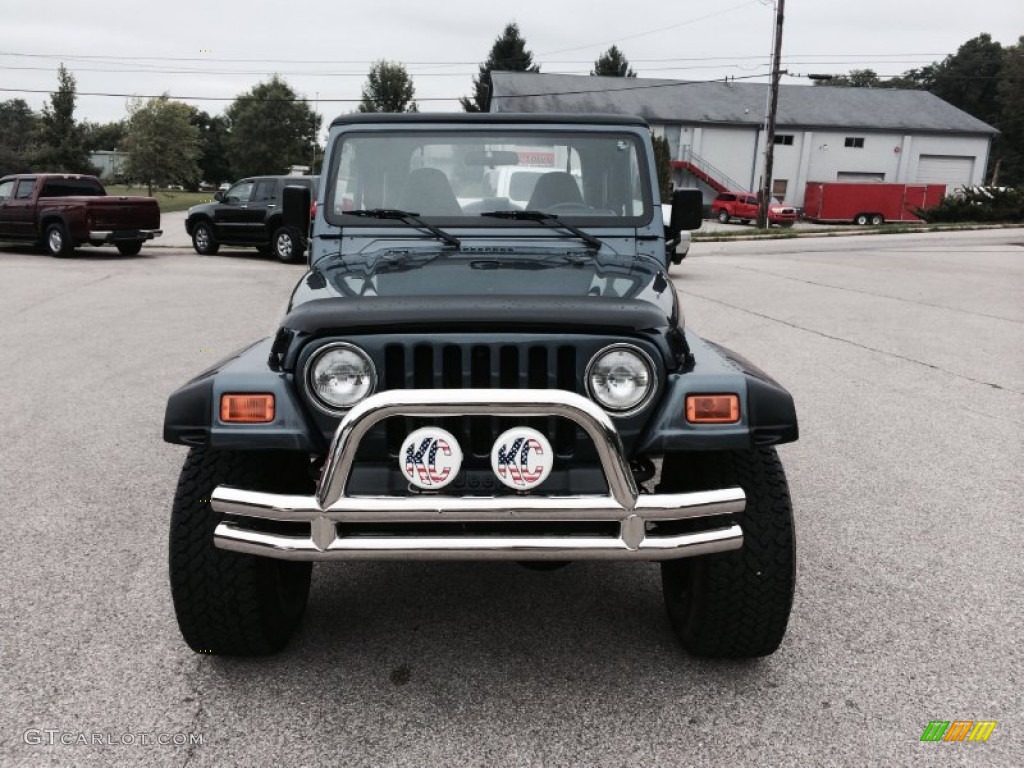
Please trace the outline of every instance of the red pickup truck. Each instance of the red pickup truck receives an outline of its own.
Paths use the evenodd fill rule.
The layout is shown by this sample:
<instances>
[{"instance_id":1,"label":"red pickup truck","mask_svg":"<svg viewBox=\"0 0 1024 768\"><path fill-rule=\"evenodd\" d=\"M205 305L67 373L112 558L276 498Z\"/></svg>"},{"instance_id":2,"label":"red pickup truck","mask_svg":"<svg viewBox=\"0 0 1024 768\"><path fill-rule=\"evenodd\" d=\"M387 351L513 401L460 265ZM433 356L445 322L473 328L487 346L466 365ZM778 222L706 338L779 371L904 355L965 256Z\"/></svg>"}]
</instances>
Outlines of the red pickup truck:
<instances>
[{"instance_id":1,"label":"red pickup truck","mask_svg":"<svg viewBox=\"0 0 1024 768\"><path fill-rule=\"evenodd\" d=\"M757 196L751 193L739 192L723 192L716 197L712 204L711 211L713 217L723 224L728 223L733 220L739 220L744 224L757 219L759 204ZM797 212L795 208L772 201L768 208L768 223L784 227L792 227L797 218Z\"/></svg>"},{"instance_id":2,"label":"red pickup truck","mask_svg":"<svg viewBox=\"0 0 1024 768\"><path fill-rule=\"evenodd\" d=\"M113 244L122 255L136 255L145 241L161 235L159 204L154 198L108 196L100 181L92 176L56 174L32 174L0 177L0 240L21 240L43 245L53 256L64 257L72 255L76 246L83 244L98 245Z\"/></svg>"}]
</instances>

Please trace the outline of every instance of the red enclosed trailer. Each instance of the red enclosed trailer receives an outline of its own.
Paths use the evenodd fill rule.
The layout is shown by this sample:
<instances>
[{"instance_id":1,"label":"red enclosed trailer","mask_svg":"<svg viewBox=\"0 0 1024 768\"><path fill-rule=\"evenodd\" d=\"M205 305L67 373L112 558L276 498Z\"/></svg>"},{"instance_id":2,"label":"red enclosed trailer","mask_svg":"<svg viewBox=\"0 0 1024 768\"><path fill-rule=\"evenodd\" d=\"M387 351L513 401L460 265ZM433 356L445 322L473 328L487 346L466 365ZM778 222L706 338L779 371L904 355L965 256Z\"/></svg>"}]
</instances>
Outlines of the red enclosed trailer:
<instances>
[{"instance_id":1,"label":"red enclosed trailer","mask_svg":"<svg viewBox=\"0 0 1024 768\"><path fill-rule=\"evenodd\" d=\"M919 221L914 211L921 208L928 208L939 204L945 195L945 184L857 183L828 182L808 182L804 202L804 214L806 219L819 222L840 222L862 224L879 224L889 221Z\"/></svg>"}]
</instances>

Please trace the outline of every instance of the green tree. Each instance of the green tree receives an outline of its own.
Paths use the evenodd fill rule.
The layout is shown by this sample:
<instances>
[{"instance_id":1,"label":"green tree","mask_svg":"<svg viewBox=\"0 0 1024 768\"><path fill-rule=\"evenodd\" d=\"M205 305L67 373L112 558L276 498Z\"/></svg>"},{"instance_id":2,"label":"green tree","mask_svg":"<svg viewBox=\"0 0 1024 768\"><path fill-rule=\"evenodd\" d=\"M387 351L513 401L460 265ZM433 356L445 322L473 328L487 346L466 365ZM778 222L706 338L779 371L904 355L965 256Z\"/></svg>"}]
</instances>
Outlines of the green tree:
<instances>
[{"instance_id":1,"label":"green tree","mask_svg":"<svg viewBox=\"0 0 1024 768\"><path fill-rule=\"evenodd\" d=\"M25 173L31 169L30 151L32 138L38 130L39 118L22 98L0 102L0 176L15 173Z\"/></svg>"},{"instance_id":2,"label":"green tree","mask_svg":"<svg viewBox=\"0 0 1024 768\"><path fill-rule=\"evenodd\" d=\"M198 186L198 181L205 181L215 184L232 180L233 176L228 159L227 141L228 133L228 120L222 116L211 116L204 111L195 110L189 120L199 133L199 156L197 162L200 176L192 186Z\"/></svg>"},{"instance_id":3,"label":"green tree","mask_svg":"<svg viewBox=\"0 0 1024 768\"><path fill-rule=\"evenodd\" d=\"M814 85L842 86L851 87L883 87L883 83L873 69L868 68L866 69L856 69L852 70L846 75L835 75L822 78L816 76L814 79Z\"/></svg>"},{"instance_id":4,"label":"green tree","mask_svg":"<svg viewBox=\"0 0 1024 768\"><path fill-rule=\"evenodd\" d=\"M308 165L313 155L321 119L304 100L300 100L293 89L277 74L268 81L258 84L235 100L225 112L230 131L227 138L228 160L232 170L238 176L284 173L291 165Z\"/></svg>"},{"instance_id":5,"label":"green tree","mask_svg":"<svg viewBox=\"0 0 1024 768\"><path fill-rule=\"evenodd\" d=\"M365 84L362 89L362 100L357 111L364 113L389 112L389 113L418 112L418 107L414 100L415 90L412 80L403 64L384 60L379 60L372 65Z\"/></svg>"},{"instance_id":6,"label":"green tree","mask_svg":"<svg viewBox=\"0 0 1024 768\"><path fill-rule=\"evenodd\" d=\"M980 119L993 125L999 123L1000 111L997 97L1004 52L999 42L993 40L989 34L983 34L962 44L956 54L948 56L942 61L926 67L912 76L921 80L923 87L944 100Z\"/></svg>"},{"instance_id":7,"label":"green tree","mask_svg":"<svg viewBox=\"0 0 1024 768\"><path fill-rule=\"evenodd\" d=\"M631 78L636 77L636 73L631 68L628 61L622 52L614 45L613 45L595 61L594 68L590 73L593 76L627 77Z\"/></svg>"},{"instance_id":8,"label":"green tree","mask_svg":"<svg viewBox=\"0 0 1024 768\"><path fill-rule=\"evenodd\" d=\"M527 50L525 40L521 37L518 25L514 22L507 24L502 34L495 41L486 61L479 65L479 74L473 78L474 94L470 97L463 97L460 101L465 112L490 112L492 89L491 72L495 70L506 71L539 72L541 67L533 64L533 57L531 52Z\"/></svg>"},{"instance_id":9,"label":"green tree","mask_svg":"<svg viewBox=\"0 0 1024 768\"><path fill-rule=\"evenodd\" d=\"M76 98L76 81L72 74L61 64L58 69L58 90L50 95L50 103L44 105L36 138L37 145L32 157L32 164L35 171L96 174L98 170L89 161L88 153L84 147L81 127L73 120Z\"/></svg>"},{"instance_id":10,"label":"green tree","mask_svg":"<svg viewBox=\"0 0 1024 768\"><path fill-rule=\"evenodd\" d=\"M126 123L122 120L106 123L95 123L88 121L83 121L81 125L83 146L87 152L93 152L99 150L116 150L123 139L126 132Z\"/></svg>"},{"instance_id":11,"label":"green tree","mask_svg":"<svg viewBox=\"0 0 1024 768\"><path fill-rule=\"evenodd\" d=\"M991 178L992 185L1007 185L1020 186L1024 185L1024 36L1020 36L1017 45L1005 47L1000 81L997 91L997 98L1000 110L998 126L1002 132L996 148L999 154L994 163Z\"/></svg>"},{"instance_id":12,"label":"green tree","mask_svg":"<svg viewBox=\"0 0 1024 768\"><path fill-rule=\"evenodd\" d=\"M195 108L181 102L173 101L165 94L144 103L138 99L130 103L127 131L121 147L130 154L123 170L128 179L145 183L151 196L153 185L182 184L192 182L199 174L197 160L199 156L199 131L190 121Z\"/></svg>"},{"instance_id":13,"label":"green tree","mask_svg":"<svg viewBox=\"0 0 1024 768\"><path fill-rule=\"evenodd\" d=\"M662 203L671 203L672 187L671 149L667 137L652 135L653 148L661 198Z\"/></svg>"}]
</instances>

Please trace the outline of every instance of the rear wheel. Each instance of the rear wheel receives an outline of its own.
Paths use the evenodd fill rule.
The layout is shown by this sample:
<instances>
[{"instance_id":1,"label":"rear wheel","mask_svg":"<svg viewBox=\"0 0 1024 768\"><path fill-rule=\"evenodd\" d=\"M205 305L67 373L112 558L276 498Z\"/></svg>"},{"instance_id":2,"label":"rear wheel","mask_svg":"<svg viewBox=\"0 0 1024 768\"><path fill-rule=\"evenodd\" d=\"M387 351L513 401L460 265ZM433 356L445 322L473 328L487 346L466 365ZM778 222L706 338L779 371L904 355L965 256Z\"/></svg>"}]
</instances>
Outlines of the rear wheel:
<instances>
[{"instance_id":1,"label":"rear wheel","mask_svg":"<svg viewBox=\"0 0 1024 768\"><path fill-rule=\"evenodd\" d=\"M71 256L74 251L74 245L63 223L57 222L53 222L46 227L44 238L44 243L47 250L53 257L64 258Z\"/></svg>"},{"instance_id":2,"label":"rear wheel","mask_svg":"<svg viewBox=\"0 0 1024 768\"><path fill-rule=\"evenodd\" d=\"M199 221L193 227L192 238L194 250L201 255L213 255L217 253L219 249L219 244L213 233L212 225L205 221Z\"/></svg>"},{"instance_id":3,"label":"rear wheel","mask_svg":"<svg viewBox=\"0 0 1024 768\"><path fill-rule=\"evenodd\" d=\"M774 448L745 451L670 454L665 456L659 492L682 492L740 486L746 494L746 510L735 518L745 534L741 550L661 563L665 603L672 628L687 652L702 657L745 658L768 655L775 651L783 640L791 609L795 583L795 539L791 504L784 470Z\"/></svg>"},{"instance_id":4,"label":"rear wheel","mask_svg":"<svg viewBox=\"0 0 1024 768\"><path fill-rule=\"evenodd\" d=\"M869 221L867 214L859 214L854 218L854 223L858 225L866 225Z\"/></svg>"},{"instance_id":5,"label":"rear wheel","mask_svg":"<svg viewBox=\"0 0 1024 768\"><path fill-rule=\"evenodd\" d=\"M271 247L274 254L279 260L285 263L294 263L300 260L304 252L299 240L295 235L292 229L281 225L275 232L272 238L272 243Z\"/></svg>"},{"instance_id":6,"label":"rear wheel","mask_svg":"<svg viewBox=\"0 0 1024 768\"><path fill-rule=\"evenodd\" d=\"M717 219L720 223L725 224L729 223L730 217L726 210L720 210L717 215Z\"/></svg>"},{"instance_id":7,"label":"rear wheel","mask_svg":"<svg viewBox=\"0 0 1024 768\"><path fill-rule=\"evenodd\" d=\"M870 221L872 225L878 226L884 223L884 217L880 214L873 214Z\"/></svg>"},{"instance_id":8,"label":"rear wheel","mask_svg":"<svg viewBox=\"0 0 1024 768\"><path fill-rule=\"evenodd\" d=\"M250 489L291 493L312 492L313 485L308 473L308 462L304 455L255 452L226 452L197 448L191 450L181 471L171 516L169 566L172 596L179 627L186 643L197 653L232 655L262 655L277 652L285 646L301 619L307 602L312 568L311 563L288 562L217 549L212 536L222 517L213 511L209 502L212 491L222 483Z\"/></svg>"},{"instance_id":9,"label":"rear wheel","mask_svg":"<svg viewBox=\"0 0 1024 768\"><path fill-rule=\"evenodd\" d=\"M143 242L141 241L132 241L128 242L122 242L116 244L117 249L121 255L132 256L139 254L141 250Z\"/></svg>"}]
</instances>

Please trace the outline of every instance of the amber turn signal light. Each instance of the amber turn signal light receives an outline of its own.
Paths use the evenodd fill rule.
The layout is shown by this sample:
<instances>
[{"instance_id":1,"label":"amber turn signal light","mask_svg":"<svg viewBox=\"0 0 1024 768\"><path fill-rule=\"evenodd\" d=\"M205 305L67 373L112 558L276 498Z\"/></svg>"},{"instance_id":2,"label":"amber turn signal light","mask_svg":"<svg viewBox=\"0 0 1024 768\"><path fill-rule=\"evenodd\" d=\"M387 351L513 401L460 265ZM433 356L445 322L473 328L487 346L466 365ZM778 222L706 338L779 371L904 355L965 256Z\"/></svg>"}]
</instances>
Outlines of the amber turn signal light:
<instances>
[{"instance_id":1,"label":"amber turn signal light","mask_svg":"<svg viewBox=\"0 0 1024 768\"><path fill-rule=\"evenodd\" d=\"M740 418L740 407L738 395L733 394L725 395L688 395L686 399L686 417L688 422L699 424L734 423L738 422Z\"/></svg>"},{"instance_id":2,"label":"amber turn signal light","mask_svg":"<svg viewBox=\"0 0 1024 768\"><path fill-rule=\"evenodd\" d=\"M221 396L220 411L220 418L222 422L231 423L267 423L273 421L275 413L275 400L273 394L225 394Z\"/></svg>"}]
</instances>

